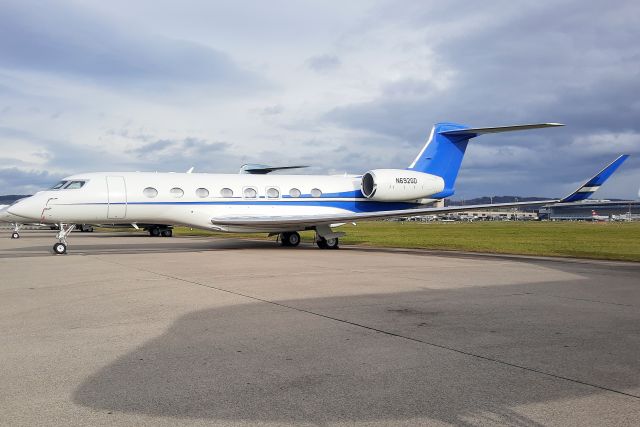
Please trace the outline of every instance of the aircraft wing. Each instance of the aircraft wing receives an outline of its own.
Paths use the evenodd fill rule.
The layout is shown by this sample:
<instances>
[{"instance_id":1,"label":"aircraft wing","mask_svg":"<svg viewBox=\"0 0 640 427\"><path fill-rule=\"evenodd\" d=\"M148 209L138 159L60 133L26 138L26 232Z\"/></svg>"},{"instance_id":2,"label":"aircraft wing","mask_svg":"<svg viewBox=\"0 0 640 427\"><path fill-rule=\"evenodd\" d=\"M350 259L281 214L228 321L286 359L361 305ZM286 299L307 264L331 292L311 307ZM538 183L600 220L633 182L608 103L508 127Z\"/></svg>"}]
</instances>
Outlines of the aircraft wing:
<instances>
[{"instance_id":1,"label":"aircraft wing","mask_svg":"<svg viewBox=\"0 0 640 427\"><path fill-rule=\"evenodd\" d=\"M267 174L275 171L282 170L298 169L303 168L307 168L307 165L280 166L275 167L267 165L257 164L244 164L240 169L240 174Z\"/></svg>"},{"instance_id":2,"label":"aircraft wing","mask_svg":"<svg viewBox=\"0 0 640 427\"><path fill-rule=\"evenodd\" d=\"M487 209L533 206L538 206L563 202L569 202L586 199L592 195L615 171L629 156L625 154L619 157L569 195L561 199L553 199L537 201L459 206L414 208L409 209L356 213L351 213L323 215L273 216L244 216L212 218L211 222L215 225L226 226L258 226L268 228L309 227L326 224L372 219L460 212Z\"/></svg>"},{"instance_id":3,"label":"aircraft wing","mask_svg":"<svg viewBox=\"0 0 640 427\"><path fill-rule=\"evenodd\" d=\"M211 222L215 225L228 226L259 226L263 227L314 226L322 224L332 224L342 222L358 221L368 219L376 219L392 217L400 217L479 210L490 208L501 208L545 205L560 202L560 199L550 199L541 201L493 204L484 204L460 206L416 208L401 210L382 211L361 213L352 213L328 215L271 216L244 216L217 218L212 218Z\"/></svg>"}]
</instances>

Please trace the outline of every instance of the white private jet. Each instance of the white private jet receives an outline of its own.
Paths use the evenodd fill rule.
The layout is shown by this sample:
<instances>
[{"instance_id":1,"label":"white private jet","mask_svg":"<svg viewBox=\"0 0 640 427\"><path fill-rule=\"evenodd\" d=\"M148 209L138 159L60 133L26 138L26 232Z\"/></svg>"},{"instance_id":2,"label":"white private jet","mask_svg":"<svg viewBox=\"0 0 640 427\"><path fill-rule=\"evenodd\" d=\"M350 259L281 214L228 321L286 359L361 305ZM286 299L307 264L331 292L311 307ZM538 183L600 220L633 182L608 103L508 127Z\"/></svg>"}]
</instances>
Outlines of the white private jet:
<instances>
[{"instance_id":1,"label":"white private jet","mask_svg":"<svg viewBox=\"0 0 640 427\"><path fill-rule=\"evenodd\" d=\"M592 195L629 155L622 155L566 198L543 201L448 207L428 206L435 201L452 195L460 166L469 140L483 134L562 126L556 123L549 123L483 128L474 128L452 123L438 123L433 127L429 139L407 169L375 169L360 175L329 176L307 175L273 175L267 173L277 169L259 165L245 166L239 174L117 172L87 173L69 176L51 188L10 205L4 213L22 221L59 224L58 241L53 248L55 255L67 252L67 237L77 224L130 224L137 228L137 224L164 224L181 225L208 230L235 232L262 232L279 235L284 246L297 246L300 242L299 230L315 230L317 246L324 249L338 249L338 238L345 234L332 229L336 224L376 218L420 215L488 208L524 206L583 200Z\"/></svg>"}]
</instances>

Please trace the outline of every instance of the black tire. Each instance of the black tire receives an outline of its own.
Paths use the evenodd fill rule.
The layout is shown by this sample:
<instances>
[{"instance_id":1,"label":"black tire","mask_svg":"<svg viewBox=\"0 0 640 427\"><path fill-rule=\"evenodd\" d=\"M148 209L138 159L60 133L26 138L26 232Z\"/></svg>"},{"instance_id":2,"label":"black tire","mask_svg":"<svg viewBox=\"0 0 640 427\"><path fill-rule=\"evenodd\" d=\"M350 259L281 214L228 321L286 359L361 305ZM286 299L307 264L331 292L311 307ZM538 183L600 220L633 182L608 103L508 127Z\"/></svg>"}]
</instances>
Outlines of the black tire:
<instances>
[{"instance_id":1,"label":"black tire","mask_svg":"<svg viewBox=\"0 0 640 427\"><path fill-rule=\"evenodd\" d=\"M165 229L161 231L161 236L164 237L172 237L172 230L170 229Z\"/></svg>"},{"instance_id":2,"label":"black tire","mask_svg":"<svg viewBox=\"0 0 640 427\"><path fill-rule=\"evenodd\" d=\"M290 246L289 243L289 234L291 233L282 233L281 232L280 237L281 246L286 247Z\"/></svg>"},{"instance_id":3,"label":"black tire","mask_svg":"<svg viewBox=\"0 0 640 427\"><path fill-rule=\"evenodd\" d=\"M339 247L339 240L338 238L334 238L332 239L327 239L325 240L327 247L327 249L338 249Z\"/></svg>"},{"instance_id":4,"label":"black tire","mask_svg":"<svg viewBox=\"0 0 640 427\"><path fill-rule=\"evenodd\" d=\"M320 236L316 242L317 246L321 249L338 249L339 247L339 240L338 238L326 239L321 237Z\"/></svg>"},{"instance_id":5,"label":"black tire","mask_svg":"<svg viewBox=\"0 0 640 427\"><path fill-rule=\"evenodd\" d=\"M287 246L295 247L299 245L301 241L301 239L299 233L295 232L290 232L292 233L287 233Z\"/></svg>"},{"instance_id":6,"label":"black tire","mask_svg":"<svg viewBox=\"0 0 640 427\"><path fill-rule=\"evenodd\" d=\"M11 236L11 239L18 239L20 238L20 234L17 232L13 232Z\"/></svg>"},{"instance_id":7,"label":"black tire","mask_svg":"<svg viewBox=\"0 0 640 427\"><path fill-rule=\"evenodd\" d=\"M157 227L153 227L149 229L149 233L151 237L159 237L160 235L160 229Z\"/></svg>"},{"instance_id":8,"label":"black tire","mask_svg":"<svg viewBox=\"0 0 640 427\"><path fill-rule=\"evenodd\" d=\"M63 243L55 243L53 247L54 254L59 255L66 254L67 250L67 248L65 244Z\"/></svg>"}]
</instances>

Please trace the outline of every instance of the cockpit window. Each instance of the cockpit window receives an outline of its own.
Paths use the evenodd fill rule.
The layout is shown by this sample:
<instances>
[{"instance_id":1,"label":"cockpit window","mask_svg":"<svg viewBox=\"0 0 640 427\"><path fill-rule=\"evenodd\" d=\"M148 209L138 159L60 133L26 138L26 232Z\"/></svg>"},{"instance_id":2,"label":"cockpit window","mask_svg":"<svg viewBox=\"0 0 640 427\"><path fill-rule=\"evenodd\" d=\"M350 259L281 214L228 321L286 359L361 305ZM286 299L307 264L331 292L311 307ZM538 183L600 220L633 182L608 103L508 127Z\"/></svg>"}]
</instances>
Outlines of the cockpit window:
<instances>
[{"instance_id":1,"label":"cockpit window","mask_svg":"<svg viewBox=\"0 0 640 427\"><path fill-rule=\"evenodd\" d=\"M52 187L51 186L51 190L54 190L62 188L68 181L63 181L65 180L61 181Z\"/></svg>"},{"instance_id":2,"label":"cockpit window","mask_svg":"<svg viewBox=\"0 0 640 427\"><path fill-rule=\"evenodd\" d=\"M63 188L65 189L78 189L82 188L86 181L72 181Z\"/></svg>"}]
</instances>

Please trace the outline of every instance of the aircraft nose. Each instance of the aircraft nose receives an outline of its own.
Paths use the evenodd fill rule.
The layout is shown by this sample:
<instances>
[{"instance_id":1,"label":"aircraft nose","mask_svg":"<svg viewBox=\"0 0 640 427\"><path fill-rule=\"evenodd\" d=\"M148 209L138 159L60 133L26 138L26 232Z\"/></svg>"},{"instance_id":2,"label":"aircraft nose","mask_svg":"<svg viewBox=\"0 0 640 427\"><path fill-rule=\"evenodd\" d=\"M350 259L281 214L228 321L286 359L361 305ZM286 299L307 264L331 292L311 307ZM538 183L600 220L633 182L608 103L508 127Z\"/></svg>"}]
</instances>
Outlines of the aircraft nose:
<instances>
[{"instance_id":1,"label":"aircraft nose","mask_svg":"<svg viewBox=\"0 0 640 427\"><path fill-rule=\"evenodd\" d=\"M42 211L43 205L39 199L40 198L28 197L20 200L11 205L7 208L7 212L12 215L32 220L39 221Z\"/></svg>"}]
</instances>

